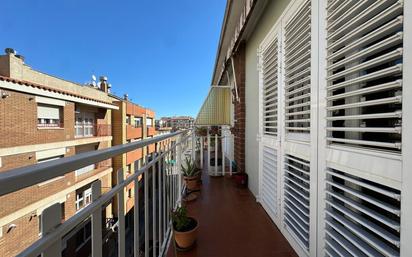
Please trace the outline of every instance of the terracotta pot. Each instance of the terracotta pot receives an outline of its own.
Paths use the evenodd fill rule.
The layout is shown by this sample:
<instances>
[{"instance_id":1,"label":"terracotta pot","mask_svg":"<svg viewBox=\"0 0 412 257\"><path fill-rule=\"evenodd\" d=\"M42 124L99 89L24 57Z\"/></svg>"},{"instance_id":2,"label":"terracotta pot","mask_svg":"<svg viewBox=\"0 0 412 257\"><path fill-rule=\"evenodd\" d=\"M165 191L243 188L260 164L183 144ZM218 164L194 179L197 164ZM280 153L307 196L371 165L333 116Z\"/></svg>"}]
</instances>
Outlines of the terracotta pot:
<instances>
[{"instance_id":1,"label":"terracotta pot","mask_svg":"<svg viewBox=\"0 0 412 257\"><path fill-rule=\"evenodd\" d=\"M190 191L198 190L198 185L199 177L198 175L196 176L188 177L184 177L184 178L186 185L187 189Z\"/></svg>"},{"instance_id":2,"label":"terracotta pot","mask_svg":"<svg viewBox=\"0 0 412 257\"><path fill-rule=\"evenodd\" d=\"M196 226L191 230L183 232L181 232L174 230L175 240L178 247L184 249L191 247L195 242L197 238L197 235L198 223L195 219L190 217L190 219L194 220L196 222Z\"/></svg>"}]
</instances>

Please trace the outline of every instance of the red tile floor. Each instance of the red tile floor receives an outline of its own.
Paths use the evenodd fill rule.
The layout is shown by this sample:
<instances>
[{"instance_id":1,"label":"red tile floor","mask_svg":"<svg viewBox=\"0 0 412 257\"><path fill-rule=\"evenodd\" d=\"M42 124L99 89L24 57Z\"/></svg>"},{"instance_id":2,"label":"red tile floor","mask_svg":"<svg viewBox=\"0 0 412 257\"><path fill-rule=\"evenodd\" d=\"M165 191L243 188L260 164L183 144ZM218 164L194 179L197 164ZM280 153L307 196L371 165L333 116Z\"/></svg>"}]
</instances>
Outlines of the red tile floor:
<instances>
[{"instance_id":1,"label":"red tile floor","mask_svg":"<svg viewBox=\"0 0 412 257\"><path fill-rule=\"evenodd\" d=\"M186 204L189 214L194 217L199 221L198 237L196 245L194 248L186 252L176 252L173 243L170 244L167 255L169 257L187 257L191 256L202 257L265 257L274 256L278 257L289 256L297 256L287 241L280 232L248 189L236 187L231 177L208 177L207 172L203 172L201 193L197 200Z\"/></svg>"}]
</instances>

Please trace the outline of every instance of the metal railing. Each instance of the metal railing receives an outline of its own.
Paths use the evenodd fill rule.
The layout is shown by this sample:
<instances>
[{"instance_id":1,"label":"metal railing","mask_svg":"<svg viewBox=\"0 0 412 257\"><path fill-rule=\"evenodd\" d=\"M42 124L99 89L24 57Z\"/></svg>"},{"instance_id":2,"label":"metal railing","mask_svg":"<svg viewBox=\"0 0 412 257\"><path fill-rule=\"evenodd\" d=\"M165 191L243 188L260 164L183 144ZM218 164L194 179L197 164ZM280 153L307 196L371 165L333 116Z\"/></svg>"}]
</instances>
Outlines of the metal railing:
<instances>
[{"instance_id":1,"label":"metal railing","mask_svg":"<svg viewBox=\"0 0 412 257\"><path fill-rule=\"evenodd\" d=\"M79 124L75 124L75 137L78 138L83 137L104 136L111 136L111 125L109 124L88 124L83 123Z\"/></svg>"},{"instance_id":2,"label":"metal railing","mask_svg":"<svg viewBox=\"0 0 412 257\"><path fill-rule=\"evenodd\" d=\"M95 151L88 152L52 161L24 167L0 173L0 196L15 192L19 190L62 175L85 166L100 162L121 154L144 147L148 145L163 142L162 144L158 144L157 150L141 169L137 170L125 179L122 168L117 171L117 184L102 194L101 180L97 180L92 183L92 202L74 215L62 223L61 216L61 207L59 203L52 205L44 210L41 215L41 225L42 237L20 253L18 256L30 256L57 257L62 256L62 238L87 219L91 219L91 254L95 257L103 257L103 230L102 209L106 208L107 204L117 197L117 212L118 216L117 227L117 256L122 257L126 256L126 243L132 243L135 257L139 256L142 251L145 257L152 256L163 256L166 252L171 232L171 222L170 211L181 203L182 183L182 177L179 169L182 157L189 146L194 146L188 142L193 140L192 131L181 131L170 134ZM125 215L125 188L134 181L133 242L126 242ZM139 181L139 176L143 176L143 199L139 197L140 186ZM139 203L143 201L144 217L139 217ZM140 227L140 221L143 218L144 226ZM141 241L141 233L144 237Z\"/></svg>"}]
</instances>

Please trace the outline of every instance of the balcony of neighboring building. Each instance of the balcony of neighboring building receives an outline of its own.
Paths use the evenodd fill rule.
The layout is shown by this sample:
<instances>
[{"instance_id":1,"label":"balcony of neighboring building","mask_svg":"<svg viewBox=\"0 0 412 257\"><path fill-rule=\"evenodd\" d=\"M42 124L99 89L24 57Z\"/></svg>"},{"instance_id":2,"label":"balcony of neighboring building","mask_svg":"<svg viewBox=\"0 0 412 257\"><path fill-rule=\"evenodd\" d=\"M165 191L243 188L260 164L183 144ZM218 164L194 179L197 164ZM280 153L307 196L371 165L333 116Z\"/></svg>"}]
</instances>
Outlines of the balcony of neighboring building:
<instances>
[{"instance_id":1,"label":"balcony of neighboring building","mask_svg":"<svg viewBox=\"0 0 412 257\"><path fill-rule=\"evenodd\" d=\"M134 139L142 138L143 135L142 126L138 126L127 124L126 127L126 138L127 140Z\"/></svg>"},{"instance_id":2,"label":"balcony of neighboring building","mask_svg":"<svg viewBox=\"0 0 412 257\"><path fill-rule=\"evenodd\" d=\"M74 126L75 134L75 138L96 137L112 136L111 126L108 121L110 118L106 110L88 106L84 105L76 105L75 114L75 121Z\"/></svg>"},{"instance_id":3,"label":"balcony of neighboring building","mask_svg":"<svg viewBox=\"0 0 412 257\"><path fill-rule=\"evenodd\" d=\"M139 149L131 151L126 154L126 164L128 164L128 165L134 162L143 158L143 153L142 149Z\"/></svg>"}]
</instances>

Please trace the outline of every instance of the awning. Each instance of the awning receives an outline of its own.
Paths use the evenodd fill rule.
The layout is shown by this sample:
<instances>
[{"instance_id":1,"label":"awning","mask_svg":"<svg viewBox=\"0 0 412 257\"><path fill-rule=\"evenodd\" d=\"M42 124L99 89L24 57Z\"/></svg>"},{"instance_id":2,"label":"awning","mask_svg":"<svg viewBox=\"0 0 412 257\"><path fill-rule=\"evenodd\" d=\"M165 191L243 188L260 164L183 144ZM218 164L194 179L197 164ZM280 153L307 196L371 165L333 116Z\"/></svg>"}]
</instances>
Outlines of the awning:
<instances>
[{"instance_id":1,"label":"awning","mask_svg":"<svg viewBox=\"0 0 412 257\"><path fill-rule=\"evenodd\" d=\"M207 97L204 102L196 118L195 125L204 126L210 126L231 125L231 91L230 87L226 86L212 86Z\"/></svg>"}]
</instances>

